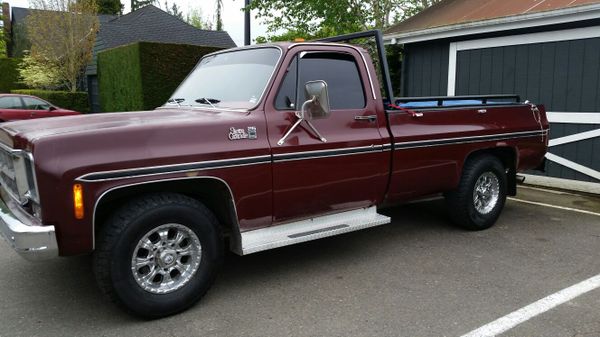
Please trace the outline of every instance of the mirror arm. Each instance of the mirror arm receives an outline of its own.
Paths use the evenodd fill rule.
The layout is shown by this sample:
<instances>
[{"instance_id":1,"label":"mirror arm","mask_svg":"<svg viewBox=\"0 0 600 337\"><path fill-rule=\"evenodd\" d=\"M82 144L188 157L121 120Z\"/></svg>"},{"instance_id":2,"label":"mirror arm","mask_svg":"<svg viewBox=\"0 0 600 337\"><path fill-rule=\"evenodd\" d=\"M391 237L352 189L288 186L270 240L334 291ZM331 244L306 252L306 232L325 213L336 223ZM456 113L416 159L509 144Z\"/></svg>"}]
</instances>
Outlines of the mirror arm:
<instances>
[{"instance_id":1,"label":"mirror arm","mask_svg":"<svg viewBox=\"0 0 600 337\"><path fill-rule=\"evenodd\" d=\"M300 118L290 127L290 128L277 143L279 146L283 145L286 139L291 133L304 119Z\"/></svg>"},{"instance_id":2,"label":"mirror arm","mask_svg":"<svg viewBox=\"0 0 600 337\"><path fill-rule=\"evenodd\" d=\"M311 129L318 137L323 143L325 143L327 142L326 138L323 137L314 126L311 122L307 120L308 121L306 121L308 125Z\"/></svg>"},{"instance_id":3,"label":"mirror arm","mask_svg":"<svg viewBox=\"0 0 600 337\"><path fill-rule=\"evenodd\" d=\"M291 133L304 119L305 110L307 105L308 104L313 102L314 98L312 100L308 100L304 102L301 108L301 111L296 111L295 114L298 119L277 143L279 147L280 146L284 144L286 139Z\"/></svg>"},{"instance_id":4,"label":"mirror arm","mask_svg":"<svg viewBox=\"0 0 600 337\"><path fill-rule=\"evenodd\" d=\"M304 115L305 117L306 106L311 103L312 103L317 99L313 95L313 98L304 102L302 106L301 111L296 111L295 114L298 119L283 136L277 143L279 147L284 144L286 139L291 133L302 121L306 121L311 130L316 134L320 141L324 143L328 141L323 137L309 120L305 120Z\"/></svg>"}]
</instances>

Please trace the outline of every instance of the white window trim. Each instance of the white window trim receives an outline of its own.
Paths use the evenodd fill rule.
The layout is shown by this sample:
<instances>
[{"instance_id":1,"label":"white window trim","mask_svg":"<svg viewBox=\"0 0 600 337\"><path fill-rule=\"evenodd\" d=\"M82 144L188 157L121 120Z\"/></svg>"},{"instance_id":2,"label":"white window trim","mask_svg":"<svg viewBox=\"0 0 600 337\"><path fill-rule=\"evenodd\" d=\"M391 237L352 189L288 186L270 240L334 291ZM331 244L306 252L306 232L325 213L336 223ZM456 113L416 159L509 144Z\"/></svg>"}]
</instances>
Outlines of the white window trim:
<instances>
[{"instance_id":1,"label":"white window trim","mask_svg":"<svg viewBox=\"0 0 600 337\"><path fill-rule=\"evenodd\" d=\"M470 35L529 28L568 23L588 20L597 19L600 11L600 4L592 4L588 5L574 6L556 10L544 11L498 18L430 28L422 30L385 34L384 38L385 43L393 43L404 44Z\"/></svg>"}]
</instances>

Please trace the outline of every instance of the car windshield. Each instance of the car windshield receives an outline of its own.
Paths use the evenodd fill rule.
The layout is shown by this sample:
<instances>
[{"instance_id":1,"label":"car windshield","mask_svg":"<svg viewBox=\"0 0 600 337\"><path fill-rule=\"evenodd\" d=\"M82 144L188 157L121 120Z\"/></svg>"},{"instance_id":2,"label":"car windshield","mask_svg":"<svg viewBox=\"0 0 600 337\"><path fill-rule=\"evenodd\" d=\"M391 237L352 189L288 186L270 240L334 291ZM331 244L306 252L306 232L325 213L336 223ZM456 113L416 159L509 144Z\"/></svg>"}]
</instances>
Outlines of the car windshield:
<instances>
[{"instance_id":1,"label":"car windshield","mask_svg":"<svg viewBox=\"0 0 600 337\"><path fill-rule=\"evenodd\" d=\"M249 109L255 106L260 99L273 72L280 55L280 50L272 47L261 48L221 53L203 58L195 68L175 91L171 98L167 101L166 106L198 106L213 108Z\"/></svg>"}]
</instances>

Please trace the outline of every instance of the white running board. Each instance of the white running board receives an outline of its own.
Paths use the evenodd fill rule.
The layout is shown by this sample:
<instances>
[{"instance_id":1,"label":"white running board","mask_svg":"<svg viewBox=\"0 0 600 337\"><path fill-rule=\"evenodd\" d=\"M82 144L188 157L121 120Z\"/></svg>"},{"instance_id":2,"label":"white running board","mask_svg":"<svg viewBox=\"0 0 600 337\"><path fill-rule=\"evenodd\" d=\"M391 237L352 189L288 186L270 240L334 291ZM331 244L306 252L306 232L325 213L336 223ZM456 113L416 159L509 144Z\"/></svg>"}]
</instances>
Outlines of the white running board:
<instances>
[{"instance_id":1,"label":"white running board","mask_svg":"<svg viewBox=\"0 0 600 337\"><path fill-rule=\"evenodd\" d=\"M291 223L241 233L242 249L241 255L245 255L257 252L313 240L337 235L380 225L386 224L391 222L390 218L386 216L378 214L375 206L367 208L361 209L323 216Z\"/></svg>"}]
</instances>

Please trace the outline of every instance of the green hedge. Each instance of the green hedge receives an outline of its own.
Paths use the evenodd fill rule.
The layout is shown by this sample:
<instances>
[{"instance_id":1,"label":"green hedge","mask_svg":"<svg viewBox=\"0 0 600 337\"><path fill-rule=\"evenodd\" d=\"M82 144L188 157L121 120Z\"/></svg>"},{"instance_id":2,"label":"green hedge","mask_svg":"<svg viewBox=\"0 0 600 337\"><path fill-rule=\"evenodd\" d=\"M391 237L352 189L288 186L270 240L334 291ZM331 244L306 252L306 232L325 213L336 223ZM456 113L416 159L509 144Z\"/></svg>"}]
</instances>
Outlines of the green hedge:
<instances>
[{"instance_id":1,"label":"green hedge","mask_svg":"<svg viewBox=\"0 0 600 337\"><path fill-rule=\"evenodd\" d=\"M139 58L139 44L138 43L104 51L99 53L97 59L100 103L102 111L127 111L142 110L144 106L142 87L142 82Z\"/></svg>"},{"instance_id":2,"label":"green hedge","mask_svg":"<svg viewBox=\"0 0 600 337\"><path fill-rule=\"evenodd\" d=\"M150 110L163 105L177 87L197 63L202 56L221 49L216 47L210 47L186 45L140 42L121 47L104 51L98 54L98 74L100 99L102 111L123 111Z\"/></svg>"},{"instance_id":3,"label":"green hedge","mask_svg":"<svg viewBox=\"0 0 600 337\"><path fill-rule=\"evenodd\" d=\"M36 96L62 108L85 113L89 112L89 107L88 92L49 91L47 90L26 89L22 90L11 90L12 93L24 94L29 95Z\"/></svg>"},{"instance_id":4,"label":"green hedge","mask_svg":"<svg viewBox=\"0 0 600 337\"><path fill-rule=\"evenodd\" d=\"M25 86L19 83L19 77L18 66L21 61L21 58L6 58L2 57L0 60L0 93L9 93L11 90L24 88Z\"/></svg>"}]
</instances>

